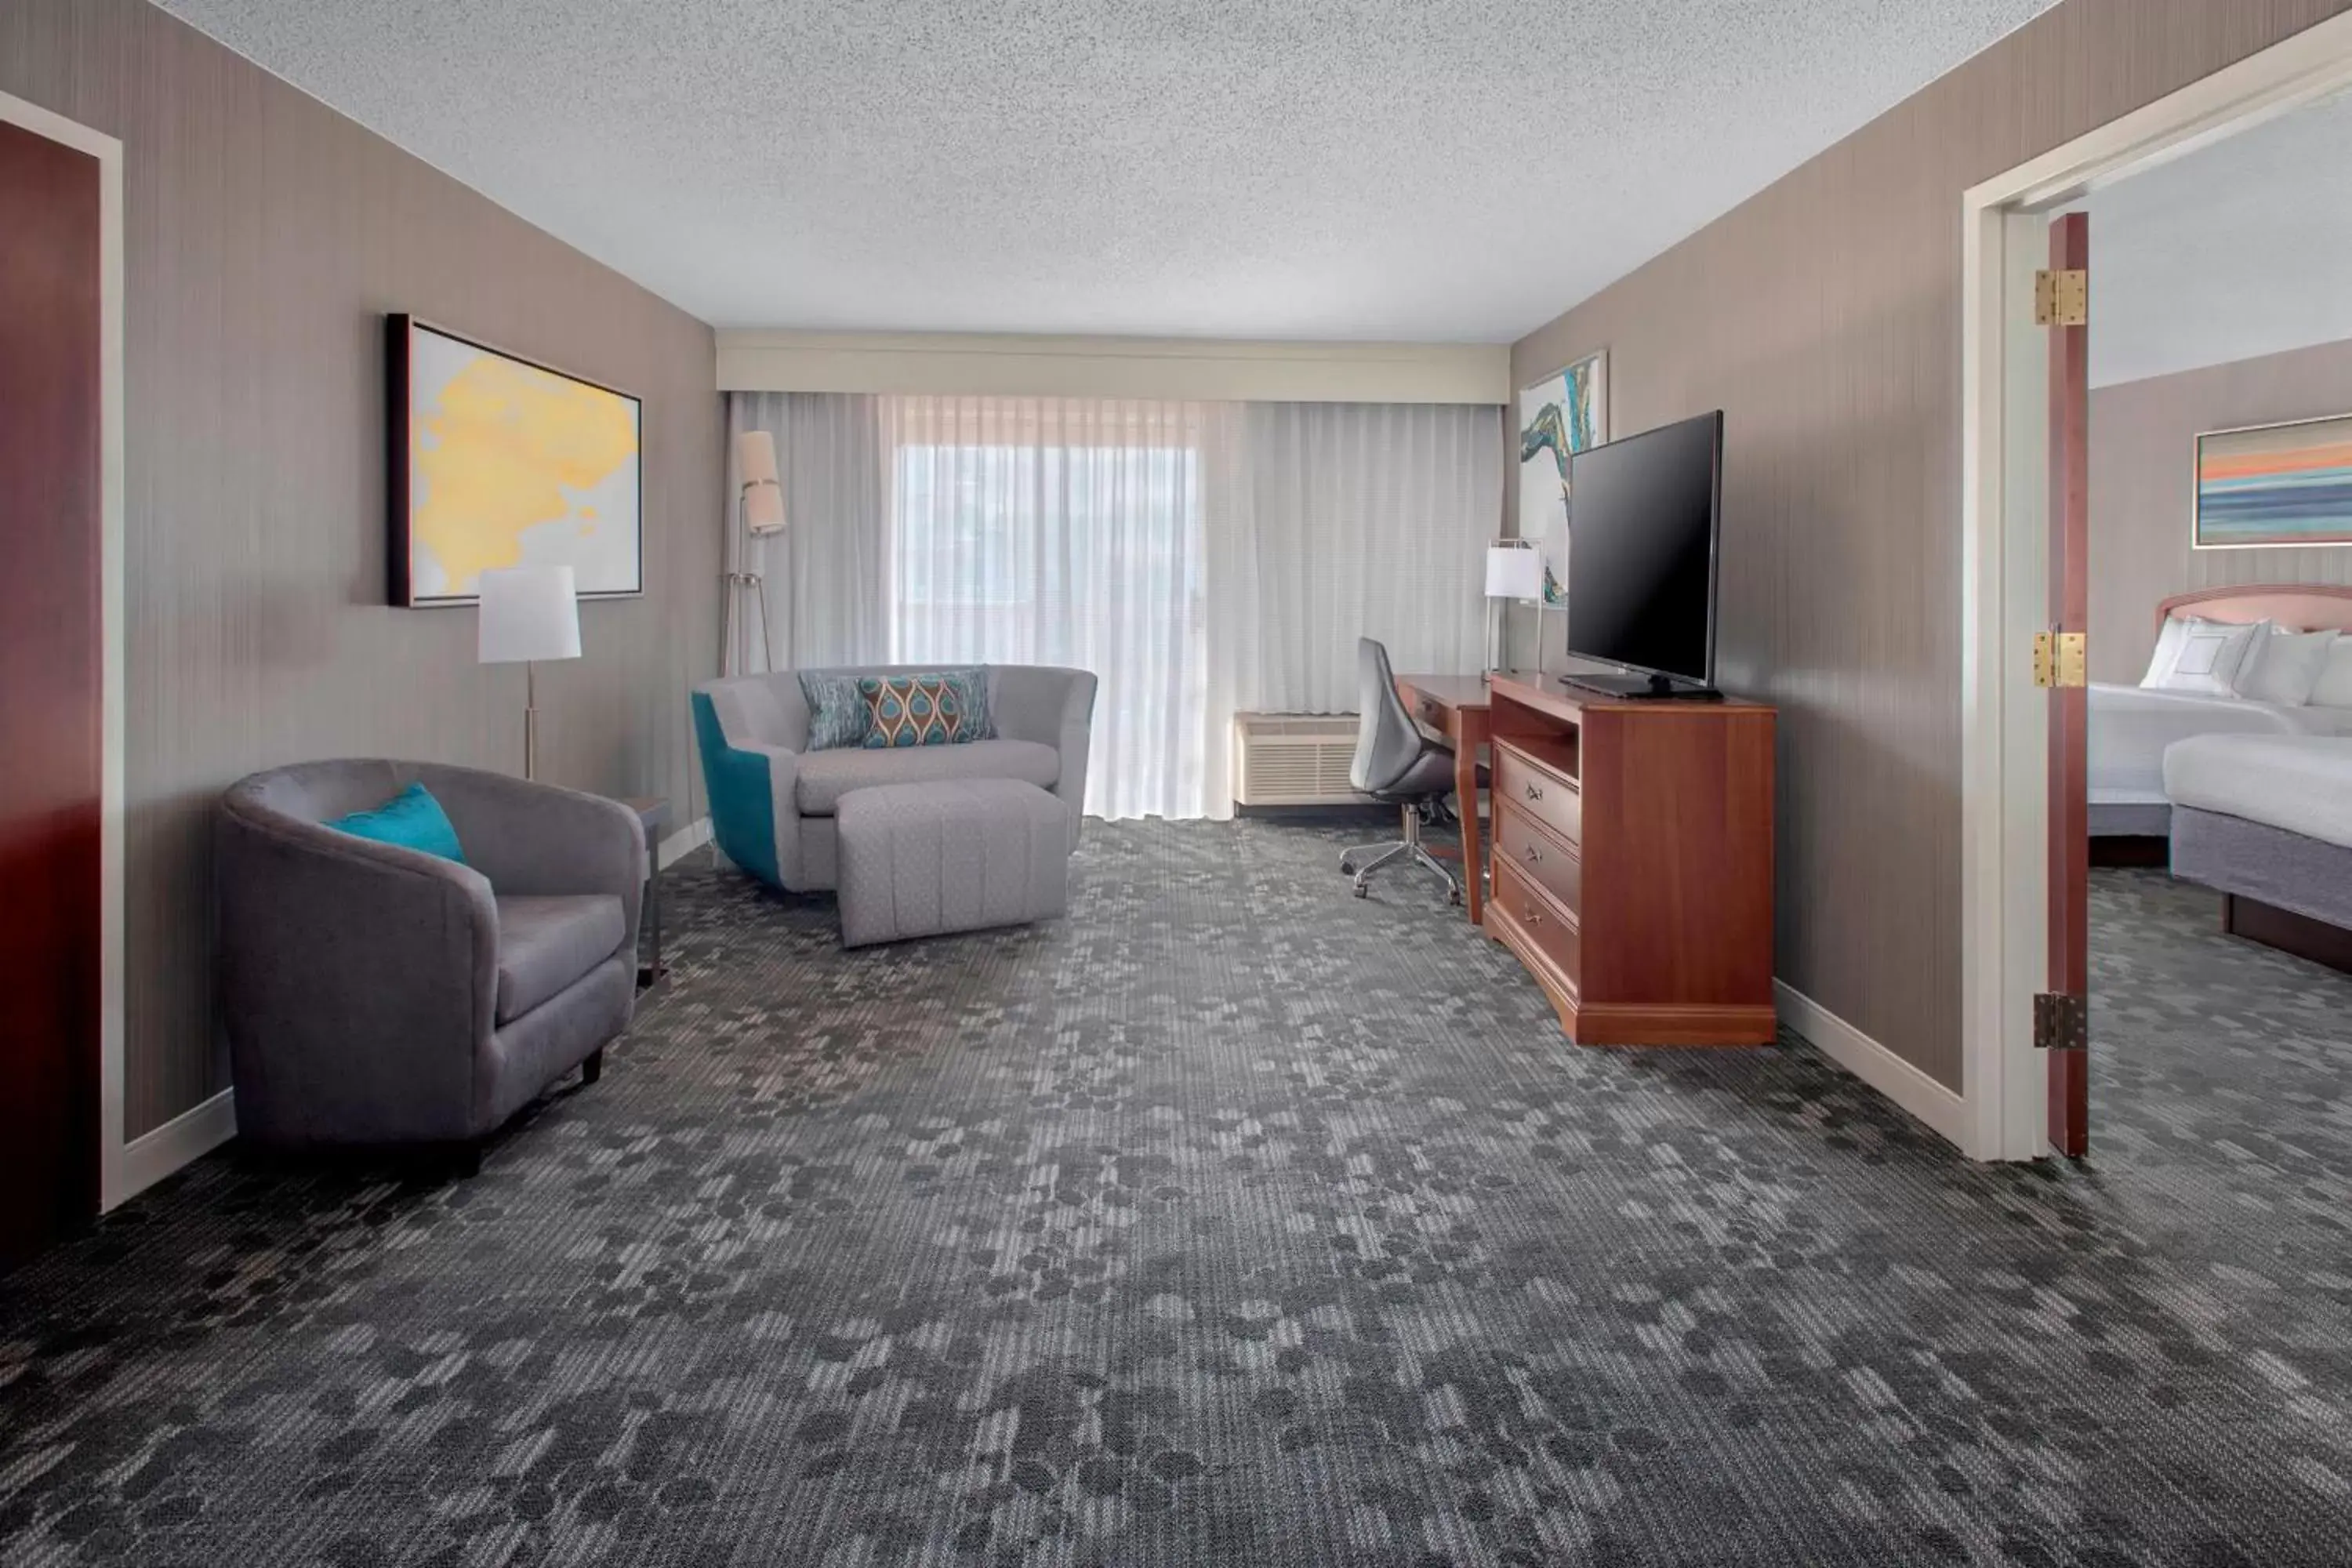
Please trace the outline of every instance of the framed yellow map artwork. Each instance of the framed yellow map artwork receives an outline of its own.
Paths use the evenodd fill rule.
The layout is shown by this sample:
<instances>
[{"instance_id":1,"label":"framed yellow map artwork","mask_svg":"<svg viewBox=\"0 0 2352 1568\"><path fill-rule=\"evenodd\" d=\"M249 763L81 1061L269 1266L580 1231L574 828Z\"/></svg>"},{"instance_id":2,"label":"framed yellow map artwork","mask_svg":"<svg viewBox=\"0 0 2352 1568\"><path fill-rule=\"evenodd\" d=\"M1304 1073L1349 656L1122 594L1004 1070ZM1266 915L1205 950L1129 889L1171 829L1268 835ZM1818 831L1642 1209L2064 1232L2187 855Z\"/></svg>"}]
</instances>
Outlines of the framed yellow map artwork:
<instances>
[{"instance_id":1,"label":"framed yellow map artwork","mask_svg":"<svg viewBox=\"0 0 2352 1568\"><path fill-rule=\"evenodd\" d=\"M387 316L391 499L390 602L399 607L474 605L482 571L513 565L570 564L582 598L626 596L643 593L641 405L637 397L511 355L402 313Z\"/></svg>"}]
</instances>

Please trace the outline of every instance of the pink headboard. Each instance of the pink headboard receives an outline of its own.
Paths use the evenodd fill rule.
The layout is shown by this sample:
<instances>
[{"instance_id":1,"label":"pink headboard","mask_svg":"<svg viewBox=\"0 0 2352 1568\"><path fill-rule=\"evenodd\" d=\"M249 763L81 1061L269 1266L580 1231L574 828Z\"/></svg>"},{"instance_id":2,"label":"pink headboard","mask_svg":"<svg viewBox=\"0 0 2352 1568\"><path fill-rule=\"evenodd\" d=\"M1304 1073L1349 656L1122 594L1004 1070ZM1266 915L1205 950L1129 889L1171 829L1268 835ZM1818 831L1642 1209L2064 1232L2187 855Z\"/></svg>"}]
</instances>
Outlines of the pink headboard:
<instances>
[{"instance_id":1,"label":"pink headboard","mask_svg":"<svg viewBox=\"0 0 2352 1568\"><path fill-rule=\"evenodd\" d=\"M2167 617L2176 613L2235 623L2251 623L2268 618L2285 627L2301 631L2333 629L2352 633L2352 586L2322 584L2215 586L2168 598L2158 606L2157 621L2159 630Z\"/></svg>"}]
</instances>

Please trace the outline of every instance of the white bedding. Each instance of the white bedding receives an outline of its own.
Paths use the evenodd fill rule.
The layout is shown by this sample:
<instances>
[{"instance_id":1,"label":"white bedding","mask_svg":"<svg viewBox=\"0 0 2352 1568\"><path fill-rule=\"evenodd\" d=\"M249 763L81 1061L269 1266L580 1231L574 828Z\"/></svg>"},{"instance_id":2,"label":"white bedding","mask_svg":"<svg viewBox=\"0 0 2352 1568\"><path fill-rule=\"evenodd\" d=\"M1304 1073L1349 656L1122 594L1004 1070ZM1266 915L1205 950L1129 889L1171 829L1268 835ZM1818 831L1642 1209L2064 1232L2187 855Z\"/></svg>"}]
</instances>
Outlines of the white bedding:
<instances>
[{"instance_id":1,"label":"white bedding","mask_svg":"<svg viewBox=\"0 0 2352 1568\"><path fill-rule=\"evenodd\" d=\"M2208 734L2179 741L2166 751L2162 766L2166 791L2174 805L2240 817L2352 848L2352 738L2268 734Z\"/></svg>"},{"instance_id":2,"label":"white bedding","mask_svg":"<svg viewBox=\"0 0 2352 1568\"><path fill-rule=\"evenodd\" d=\"M2313 706L2288 707L2198 693L2094 683L2089 687L2087 779L2090 798L2094 803L2144 802L2164 799L2164 759L2167 748L2176 742L2200 734L2352 735L2352 710Z\"/></svg>"}]
</instances>

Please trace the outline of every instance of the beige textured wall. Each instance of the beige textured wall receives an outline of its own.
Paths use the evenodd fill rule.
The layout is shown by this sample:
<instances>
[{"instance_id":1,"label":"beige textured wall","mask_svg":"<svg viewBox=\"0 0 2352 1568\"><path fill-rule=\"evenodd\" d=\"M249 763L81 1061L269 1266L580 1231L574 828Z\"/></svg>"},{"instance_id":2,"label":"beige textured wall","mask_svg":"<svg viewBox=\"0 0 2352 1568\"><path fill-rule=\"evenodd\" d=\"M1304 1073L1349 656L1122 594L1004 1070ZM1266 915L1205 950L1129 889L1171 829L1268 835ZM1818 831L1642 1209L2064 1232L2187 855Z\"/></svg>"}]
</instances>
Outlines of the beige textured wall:
<instances>
[{"instance_id":1,"label":"beige textured wall","mask_svg":"<svg viewBox=\"0 0 2352 1568\"><path fill-rule=\"evenodd\" d=\"M2090 668L2093 679L2135 683L2144 671L2156 642L2155 606L2164 598L2199 587L2275 583L2352 584L2352 548L2194 550L2190 547L2193 445L2198 433L2352 412L2352 340L2098 388L2090 397L2091 522Z\"/></svg>"},{"instance_id":2,"label":"beige textured wall","mask_svg":"<svg viewBox=\"0 0 2352 1568\"><path fill-rule=\"evenodd\" d=\"M1781 706L1778 972L1789 983L1948 1086L1959 1083L1960 808L1959 668L1960 196L1968 187L2345 8L2348 0L2067 0L1673 249L1514 345L1515 385L1602 345L1610 348L1613 432L1622 435L1720 405L1728 412L1721 679Z\"/></svg>"},{"instance_id":3,"label":"beige textured wall","mask_svg":"<svg viewBox=\"0 0 2352 1568\"><path fill-rule=\"evenodd\" d=\"M583 607L583 659L542 672L543 776L599 792L667 794L680 823L700 811L684 691L716 665L722 427L711 330L139 0L7 0L0 5L0 89L123 140L127 212L128 969L127 1127L136 1137L227 1085L211 1013L207 807L220 788L250 770L303 758L380 753L519 769L521 672L475 665L473 613L386 608L382 312L406 310L643 397L646 595Z\"/></svg>"}]
</instances>

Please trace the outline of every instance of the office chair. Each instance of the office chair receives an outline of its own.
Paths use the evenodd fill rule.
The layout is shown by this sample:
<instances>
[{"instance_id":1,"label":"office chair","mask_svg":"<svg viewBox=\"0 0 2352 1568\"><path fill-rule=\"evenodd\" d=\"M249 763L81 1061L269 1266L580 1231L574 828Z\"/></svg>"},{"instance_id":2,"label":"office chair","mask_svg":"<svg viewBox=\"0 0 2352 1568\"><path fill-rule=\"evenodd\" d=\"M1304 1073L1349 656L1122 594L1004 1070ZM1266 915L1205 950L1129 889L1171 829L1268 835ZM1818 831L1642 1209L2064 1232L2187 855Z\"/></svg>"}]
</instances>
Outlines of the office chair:
<instances>
[{"instance_id":1,"label":"office chair","mask_svg":"<svg viewBox=\"0 0 2352 1568\"><path fill-rule=\"evenodd\" d=\"M1424 848L1420 836L1424 814L1441 815L1444 798L1454 788L1454 754L1451 747L1419 726L1399 695L1385 648L1376 640L1363 637L1359 644L1360 731L1349 778L1355 789L1401 807L1403 837L1397 841L1351 848L1340 859L1340 869L1352 877L1354 896L1368 898L1371 875L1397 861L1426 868L1445 880L1450 903L1461 904L1464 890L1452 871Z\"/></svg>"}]
</instances>

